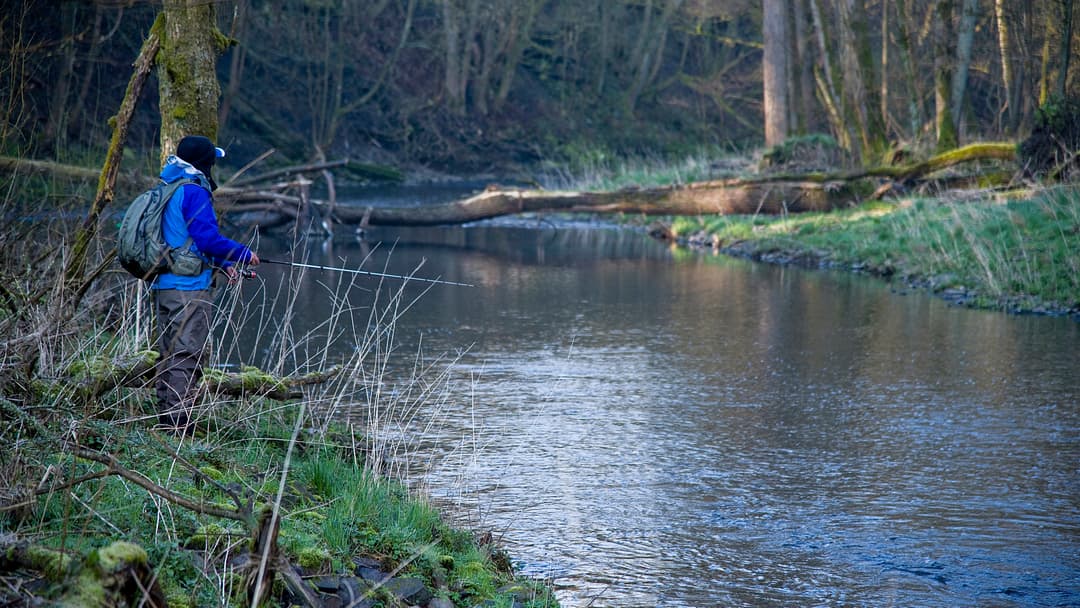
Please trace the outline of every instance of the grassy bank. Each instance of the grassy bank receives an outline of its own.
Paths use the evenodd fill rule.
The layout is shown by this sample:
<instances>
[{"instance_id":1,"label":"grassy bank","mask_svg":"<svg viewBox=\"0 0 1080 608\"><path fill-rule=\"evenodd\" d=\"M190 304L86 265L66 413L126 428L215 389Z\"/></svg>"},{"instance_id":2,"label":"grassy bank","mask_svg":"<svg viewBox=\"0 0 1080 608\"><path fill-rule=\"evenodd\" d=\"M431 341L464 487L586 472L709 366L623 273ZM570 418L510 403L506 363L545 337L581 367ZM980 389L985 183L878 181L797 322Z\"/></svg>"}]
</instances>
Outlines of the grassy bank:
<instances>
[{"instance_id":1,"label":"grassy bank","mask_svg":"<svg viewBox=\"0 0 1080 608\"><path fill-rule=\"evenodd\" d=\"M730 254L772 262L837 266L890 278L929 289L942 296L969 306L1024 312L1080 314L1080 190L1074 187L1058 187L1017 197L982 193L963 198L913 199L885 202L868 202L854 208L832 212L777 216L682 217L671 220L671 231L679 241L713 247Z\"/></svg>"},{"instance_id":2,"label":"grassy bank","mask_svg":"<svg viewBox=\"0 0 1080 608\"><path fill-rule=\"evenodd\" d=\"M252 551L252 525L264 514L276 513L280 523L278 545L283 558L299 570L306 584L316 587L330 575L357 579L358 565L374 570L394 584L361 586L373 605L391 606L414 602L393 595L403 582L423 582L422 606L439 596L455 606L493 605L557 606L540 585L515 580L508 557L493 545L448 524L427 501L396 482L376 475L364 466L365 457L345 429L293 439L290 428L268 418L253 432L229 425L186 441L148 431L141 424L93 421L79 426L80 443L87 451L114 456L126 472L68 486L67 480L90 478L104 468L100 462L64 451L39 462L51 473L42 487L56 487L14 516L6 517L1 532L33 541L40 548L56 550L72 558L69 566L48 573L48 585L36 588L32 597L53 602L87 585L79 579L77 563L121 539L143 547L169 606L240 606L247 605L256 558ZM136 475L198 506L236 515L230 518L202 513L136 484L129 475ZM281 583L270 585L276 591L273 605L287 605ZM298 414L295 404L276 413L285 418ZM217 414L223 421L239 411L227 406ZM32 448L26 445L20 456L31 458Z\"/></svg>"}]
</instances>

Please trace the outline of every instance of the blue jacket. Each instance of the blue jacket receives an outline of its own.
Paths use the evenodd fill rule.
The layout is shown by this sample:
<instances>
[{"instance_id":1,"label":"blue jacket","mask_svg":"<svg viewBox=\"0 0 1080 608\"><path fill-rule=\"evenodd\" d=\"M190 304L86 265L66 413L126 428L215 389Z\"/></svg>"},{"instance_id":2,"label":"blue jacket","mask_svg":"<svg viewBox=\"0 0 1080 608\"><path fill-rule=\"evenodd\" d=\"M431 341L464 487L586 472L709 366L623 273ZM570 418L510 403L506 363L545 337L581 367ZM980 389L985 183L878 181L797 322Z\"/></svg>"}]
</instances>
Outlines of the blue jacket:
<instances>
[{"instance_id":1,"label":"blue jacket","mask_svg":"<svg viewBox=\"0 0 1080 608\"><path fill-rule=\"evenodd\" d=\"M191 239L190 250L201 255L208 267L198 276L180 276L170 273L162 273L152 284L151 289L175 289L188 291L208 289L211 285L213 269L209 266L227 267L233 263L247 263L253 253L248 247L224 236L220 233L209 190L198 184L186 184L177 191L166 206L162 223L165 240L170 247L181 247ZM183 178L197 179L205 185L206 181L201 172L185 161L175 156L169 156L159 176L167 184Z\"/></svg>"}]
</instances>

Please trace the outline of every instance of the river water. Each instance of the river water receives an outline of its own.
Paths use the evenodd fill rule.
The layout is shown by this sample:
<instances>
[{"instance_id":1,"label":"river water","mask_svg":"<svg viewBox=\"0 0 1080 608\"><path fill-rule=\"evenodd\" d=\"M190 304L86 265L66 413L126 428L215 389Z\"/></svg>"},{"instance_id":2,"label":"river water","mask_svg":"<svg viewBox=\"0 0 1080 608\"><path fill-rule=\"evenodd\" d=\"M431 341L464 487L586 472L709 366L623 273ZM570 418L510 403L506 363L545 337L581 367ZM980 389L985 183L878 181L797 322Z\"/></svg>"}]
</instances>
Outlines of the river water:
<instances>
[{"instance_id":1,"label":"river water","mask_svg":"<svg viewBox=\"0 0 1080 608\"><path fill-rule=\"evenodd\" d=\"M551 579L564 606L620 607L807 606L1078 606L1080 597L1080 323L1060 318L1024 317L954 308L924 293L897 293L877 280L844 274L778 267L667 247L638 233L599 226L520 220L450 228L383 230L307 249L309 263L355 265L365 258L364 268L470 283L475 287L432 286L395 322L383 394L418 391L406 378L425 365L438 376L407 422L389 424L409 447L405 475L451 512L500 538L522 573ZM326 317L330 273L311 272L297 323L316 325ZM264 264L259 273L269 283L282 271ZM282 246L269 240L259 250L267 258ZM354 323L370 323L362 303Z\"/></svg>"}]
</instances>

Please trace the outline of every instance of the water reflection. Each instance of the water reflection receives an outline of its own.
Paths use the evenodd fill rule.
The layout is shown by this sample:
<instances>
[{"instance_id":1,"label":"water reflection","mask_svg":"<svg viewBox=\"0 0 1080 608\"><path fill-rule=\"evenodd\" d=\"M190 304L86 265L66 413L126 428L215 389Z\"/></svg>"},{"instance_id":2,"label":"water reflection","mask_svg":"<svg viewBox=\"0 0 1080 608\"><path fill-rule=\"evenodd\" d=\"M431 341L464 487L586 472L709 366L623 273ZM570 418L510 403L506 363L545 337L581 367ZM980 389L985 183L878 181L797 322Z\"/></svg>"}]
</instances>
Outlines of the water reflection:
<instances>
[{"instance_id":1,"label":"water reflection","mask_svg":"<svg viewBox=\"0 0 1080 608\"><path fill-rule=\"evenodd\" d=\"M1080 335L1076 322L953 309L924 295L902 296L871 280L673 251L634 233L587 228L484 224L472 227L372 232L368 248L342 242L309 252L312 263L361 263L367 268L472 283L476 288L429 288L395 328L396 374L409 376L416 354L457 356L443 408L404 431L424 453L412 457L410 474L455 511L498 533L527 574L552 577L566 606L955 605L1046 606L1080 604L1080 375L1074 358ZM330 277L312 274L297 327L326 319ZM352 300L360 317L369 303Z\"/></svg>"}]
</instances>

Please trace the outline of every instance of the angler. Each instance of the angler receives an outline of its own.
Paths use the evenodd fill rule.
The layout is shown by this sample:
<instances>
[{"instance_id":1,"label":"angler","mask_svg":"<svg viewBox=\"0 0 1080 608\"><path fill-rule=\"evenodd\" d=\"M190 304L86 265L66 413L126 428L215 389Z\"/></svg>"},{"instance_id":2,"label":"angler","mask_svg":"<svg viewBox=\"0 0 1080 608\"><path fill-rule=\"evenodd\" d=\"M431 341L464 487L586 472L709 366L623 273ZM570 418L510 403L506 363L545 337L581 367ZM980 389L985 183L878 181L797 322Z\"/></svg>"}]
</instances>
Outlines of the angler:
<instances>
[{"instance_id":1,"label":"angler","mask_svg":"<svg viewBox=\"0 0 1080 608\"><path fill-rule=\"evenodd\" d=\"M177 144L176 153L168 158L160 174L161 180L167 184L182 180L192 180L179 188L166 205L161 222L165 243L172 254L168 268L156 276L151 283L157 314L159 359L156 371L156 390L159 412L158 427L176 434L188 434L193 430L191 417L196 395L195 391L207 352L213 298L212 287L214 268L221 268L232 282L240 276L236 264L256 266L261 262L256 253L244 245L221 235L213 206L213 191L217 188L211 172L216 160L226 154L209 139L202 136L186 136Z\"/></svg>"}]
</instances>

